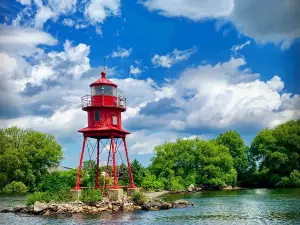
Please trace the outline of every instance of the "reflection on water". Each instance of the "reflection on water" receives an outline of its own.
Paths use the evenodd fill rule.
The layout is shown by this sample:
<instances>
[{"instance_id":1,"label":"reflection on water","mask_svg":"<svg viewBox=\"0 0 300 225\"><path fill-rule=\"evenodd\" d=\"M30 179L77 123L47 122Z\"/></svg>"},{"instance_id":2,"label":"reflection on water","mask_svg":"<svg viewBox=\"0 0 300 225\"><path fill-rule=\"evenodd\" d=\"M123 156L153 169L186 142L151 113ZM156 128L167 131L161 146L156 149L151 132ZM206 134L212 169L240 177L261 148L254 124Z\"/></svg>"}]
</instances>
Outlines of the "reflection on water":
<instances>
[{"instance_id":1,"label":"reflection on water","mask_svg":"<svg viewBox=\"0 0 300 225\"><path fill-rule=\"evenodd\" d=\"M121 224L176 224L180 225L189 224L245 224L300 224L300 189L246 189L248 190L212 191L192 194L170 195L164 198L168 200L176 200L182 198L186 199L195 203L194 207L161 211L140 211L131 213L117 212L105 212L98 214L76 214L67 216L65 215L60 215L48 217L7 214L0 214L0 224L61 224ZM23 197L0 197L0 209L13 206L22 203Z\"/></svg>"}]
</instances>

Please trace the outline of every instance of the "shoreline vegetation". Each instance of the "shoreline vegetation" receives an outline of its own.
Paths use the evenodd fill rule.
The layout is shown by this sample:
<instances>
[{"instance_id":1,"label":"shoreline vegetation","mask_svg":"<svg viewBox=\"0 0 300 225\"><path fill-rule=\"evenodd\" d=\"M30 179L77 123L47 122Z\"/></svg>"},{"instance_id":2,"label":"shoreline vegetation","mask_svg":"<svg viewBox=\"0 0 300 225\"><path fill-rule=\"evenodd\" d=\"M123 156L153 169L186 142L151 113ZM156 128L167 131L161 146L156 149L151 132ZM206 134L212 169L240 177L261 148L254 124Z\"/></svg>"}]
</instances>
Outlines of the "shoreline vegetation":
<instances>
[{"instance_id":1,"label":"shoreline vegetation","mask_svg":"<svg viewBox=\"0 0 300 225\"><path fill-rule=\"evenodd\" d=\"M279 125L272 129L264 129L257 133L250 146L246 145L238 132L234 131L228 131L211 140L191 139L179 139L175 142L168 142L155 147L153 157L149 166L145 168L136 158L132 161L131 166L135 184L145 192L154 192L159 193L164 190L168 193L174 192L178 193L186 191L193 192L205 190L224 190L246 188L279 188L300 187L300 119ZM51 171L51 168L56 167L61 161L63 157L62 147L58 143L54 136L29 129L24 130L17 127L13 127L0 130L0 177L0 193L11 194L28 194L26 201L28 205L32 205L37 201L45 204L71 202L70 191L75 185L77 169L62 171ZM96 163L93 159L83 162L81 186L93 190L85 193L85 199L81 199L82 203L100 202L105 198L100 192L94 189L96 169ZM119 185L124 186L128 185L129 178L128 169L125 164L118 165ZM99 176L100 186L104 184L104 176ZM107 176L105 183L110 184L113 180ZM99 166L100 174L105 170L104 166ZM150 194L149 201L159 194ZM112 169L108 167L109 175Z\"/></svg>"}]
</instances>

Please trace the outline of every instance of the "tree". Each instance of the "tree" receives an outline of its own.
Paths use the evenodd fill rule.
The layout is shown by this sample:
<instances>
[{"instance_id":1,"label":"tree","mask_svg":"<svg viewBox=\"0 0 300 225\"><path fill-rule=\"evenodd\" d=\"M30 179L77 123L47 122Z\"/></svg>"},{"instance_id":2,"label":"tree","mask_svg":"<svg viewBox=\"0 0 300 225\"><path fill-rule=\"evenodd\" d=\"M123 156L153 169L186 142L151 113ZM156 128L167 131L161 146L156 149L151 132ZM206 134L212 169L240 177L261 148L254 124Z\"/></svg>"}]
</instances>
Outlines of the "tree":
<instances>
[{"instance_id":1,"label":"tree","mask_svg":"<svg viewBox=\"0 0 300 225\"><path fill-rule=\"evenodd\" d=\"M145 176L146 170L139 162L138 160L134 159L131 164L131 168L134 181L135 185L137 186L141 186L141 184Z\"/></svg>"},{"instance_id":2,"label":"tree","mask_svg":"<svg viewBox=\"0 0 300 225\"><path fill-rule=\"evenodd\" d=\"M219 144L214 140L206 141L197 139L191 140L185 140L179 139L174 143L166 143L155 148L156 155L155 155L149 168L151 173L156 176L159 180L163 181L166 188L168 189L172 189L172 185L179 188L181 184L185 188L193 182L194 182L215 187L221 187L227 185L235 185L237 180L237 174L234 166L233 159L229 152L228 148ZM176 182L171 183L172 180L176 180Z\"/></svg>"},{"instance_id":3,"label":"tree","mask_svg":"<svg viewBox=\"0 0 300 225\"><path fill-rule=\"evenodd\" d=\"M285 123L278 126L273 129L265 129L259 132L252 142L250 150L251 153L255 159L259 164L257 174L257 180L260 186L273 187L277 185L281 185L281 187L283 182L287 186L286 182L288 178L294 170L300 171L300 120L295 121L290 121ZM294 174L298 174L295 171Z\"/></svg>"},{"instance_id":4,"label":"tree","mask_svg":"<svg viewBox=\"0 0 300 225\"><path fill-rule=\"evenodd\" d=\"M246 180L247 176L248 162L247 151L246 153L247 148L245 144L243 139L241 137L238 132L234 131L228 131L224 133L219 135L216 140L219 144L226 146L229 150L229 152L233 159L234 164L234 168L236 169L238 177L237 179L240 181Z\"/></svg>"},{"instance_id":5,"label":"tree","mask_svg":"<svg viewBox=\"0 0 300 225\"><path fill-rule=\"evenodd\" d=\"M61 146L56 141L53 135L46 134L28 129L24 130L17 127L13 127L0 130L0 143L2 143L0 150L0 181L0 188L13 181L21 181L31 190L33 190L43 177L48 173L48 169L59 164L63 154Z\"/></svg>"}]
</instances>

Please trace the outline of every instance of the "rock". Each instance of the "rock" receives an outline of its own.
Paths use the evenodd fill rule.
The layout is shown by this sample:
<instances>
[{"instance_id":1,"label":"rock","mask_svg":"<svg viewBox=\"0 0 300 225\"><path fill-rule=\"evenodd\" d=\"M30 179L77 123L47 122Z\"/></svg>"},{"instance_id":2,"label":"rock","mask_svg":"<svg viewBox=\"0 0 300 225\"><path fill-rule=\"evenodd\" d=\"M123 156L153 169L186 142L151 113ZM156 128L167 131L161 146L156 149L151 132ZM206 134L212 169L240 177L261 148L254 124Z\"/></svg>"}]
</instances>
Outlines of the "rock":
<instances>
[{"instance_id":1,"label":"rock","mask_svg":"<svg viewBox=\"0 0 300 225\"><path fill-rule=\"evenodd\" d=\"M55 204L51 204L47 207L49 207L50 210L51 208L51 210L56 212L58 210L58 206Z\"/></svg>"},{"instance_id":2,"label":"rock","mask_svg":"<svg viewBox=\"0 0 300 225\"><path fill-rule=\"evenodd\" d=\"M119 205L117 205L113 204L112 207L112 211L120 211L121 206Z\"/></svg>"},{"instance_id":3,"label":"rock","mask_svg":"<svg viewBox=\"0 0 300 225\"><path fill-rule=\"evenodd\" d=\"M187 189L190 193L191 192L194 190L194 185L192 184L190 185L189 186Z\"/></svg>"},{"instance_id":4,"label":"rock","mask_svg":"<svg viewBox=\"0 0 300 225\"><path fill-rule=\"evenodd\" d=\"M16 206L13 208L13 212L20 212L25 210L23 209L27 207L22 206Z\"/></svg>"},{"instance_id":5,"label":"rock","mask_svg":"<svg viewBox=\"0 0 300 225\"><path fill-rule=\"evenodd\" d=\"M160 209L164 210L172 208L172 204L167 202L161 202L161 208Z\"/></svg>"},{"instance_id":6,"label":"rock","mask_svg":"<svg viewBox=\"0 0 300 225\"><path fill-rule=\"evenodd\" d=\"M145 202L147 203L145 203L140 207L144 210L150 210L151 206L150 202Z\"/></svg>"},{"instance_id":7,"label":"rock","mask_svg":"<svg viewBox=\"0 0 300 225\"><path fill-rule=\"evenodd\" d=\"M134 204L132 203L124 203L122 206L121 211L130 212L134 210Z\"/></svg>"},{"instance_id":8,"label":"rock","mask_svg":"<svg viewBox=\"0 0 300 225\"><path fill-rule=\"evenodd\" d=\"M140 207L144 210L159 210L165 208L163 207L168 207L164 204L163 206L163 203L159 202L149 202L145 203Z\"/></svg>"},{"instance_id":9,"label":"rock","mask_svg":"<svg viewBox=\"0 0 300 225\"><path fill-rule=\"evenodd\" d=\"M43 211L44 210L48 208L48 205L46 203L42 203L37 201L34 203L34 212L38 213Z\"/></svg>"},{"instance_id":10,"label":"rock","mask_svg":"<svg viewBox=\"0 0 300 225\"><path fill-rule=\"evenodd\" d=\"M150 210L160 210L162 206L163 205L159 202L151 202Z\"/></svg>"},{"instance_id":11,"label":"rock","mask_svg":"<svg viewBox=\"0 0 300 225\"><path fill-rule=\"evenodd\" d=\"M142 207L138 205L134 205L134 210L141 210L142 208Z\"/></svg>"},{"instance_id":12,"label":"rock","mask_svg":"<svg viewBox=\"0 0 300 225\"><path fill-rule=\"evenodd\" d=\"M52 210L46 209L43 214L44 216L48 216L52 214L51 211Z\"/></svg>"},{"instance_id":13,"label":"rock","mask_svg":"<svg viewBox=\"0 0 300 225\"><path fill-rule=\"evenodd\" d=\"M173 202L172 203L172 208L184 208L190 205L191 204L187 201L182 199L178 200L177 200Z\"/></svg>"},{"instance_id":14,"label":"rock","mask_svg":"<svg viewBox=\"0 0 300 225\"><path fill-rule=\"evenodd\" d=\"M202 189L201 187L195 187L194 190L195 192L199 192L203 190Z\"/></svg>"},{"instance_id":15,"label":"rock","mask_svg":"<svg viewBox=\"0 0 300 225\"><path fill-rule=\"evenodd\" d=\"M14 209L10 208L11 209L4 209L0 211L0 213L7 213L14 212Z\"/></svg>"},{"instance_id":16,"label":"rock","mask_svg":"<svg viewBox=\"0 0 300 225\"><path fill-rule=\"evenodd\" d=\"M109 203L110 202L108 198L107 197L103 197L101 202L104 203Z\"/></svg>"}]
</instances>

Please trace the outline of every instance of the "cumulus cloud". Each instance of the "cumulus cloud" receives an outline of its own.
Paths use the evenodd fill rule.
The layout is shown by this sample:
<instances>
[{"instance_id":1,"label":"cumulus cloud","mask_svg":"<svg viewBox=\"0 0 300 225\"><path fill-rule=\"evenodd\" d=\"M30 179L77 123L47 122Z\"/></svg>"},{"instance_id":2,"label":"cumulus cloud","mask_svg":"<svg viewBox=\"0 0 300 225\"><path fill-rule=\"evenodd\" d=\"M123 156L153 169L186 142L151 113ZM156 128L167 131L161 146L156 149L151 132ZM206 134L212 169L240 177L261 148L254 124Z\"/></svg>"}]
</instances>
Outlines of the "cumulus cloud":
<instances>
[{"instance_id":1,"label":"cumulus cloud","mask_svg":"<svg viewBox=\"0 0 300 225\"><path fill-rule=\"evenodd\" d=\"M42 50L37 46L42 45L49 45L51 46L57 44L57 40L49 34L45 32L37 30L33 28L25 28L15 27L4 25L0 25L0 51L5 51L11 54L15 54L29 56L37 52L42 52Z\"/></svg>"},{"instance_id":2,"label":"cumulus cloud","mask_svg":"<svg viewBox=\"0 0 300 225\"><path fill-rule=\"evenodd\" d=\"M72 19L66 18L68 19L65 19L61 22L66 26L72 27L76 24L75 23Z\"/></svg>"},{"instance_id":3,"label":"cumulus cloud","mask_svg":"<svg viewBox=\"0 0 300 225\"><path fill-rule=\"evenodd\" d=\"M172 17L187 17L194 20L201 20L205 19L210 18L224 17L229 16L233 8L233 0L212 0L208 1L190 0L147 0L142 3L146 7L151 11L155 11L165 16Z\"/></svg>"},{"instance_id":4,"label":"cumulus cloud","mask_svg":"<svg viewBox=\"0 0 300 225\"><path fill-rule=\"evenodd\" d=\"M300 2L297 0L288 0L284 1L276 0L267 0L263 1L257 0L246 0L242 1L238 0L215 0L209 1L187 0L147 0L142 3L148 10L153 11L165 16L172 17L184 17L196 21L207 19L218 19L218 21L223 20L232 22L240 32L260 43L266 43L271 42L280 46L282 50L288 49L292 44L295 39L300 37ZM267 8L268 13L265 12Z\"/></svg>"},{"instance_id":5,"label":"cumulus cloud","mask_svg":"<svg viewBox=\"0 0 300 225\"><path fill-rule=\"evenodd\" d=\"M43 28L45 22L50 19L56 21L58 17L62 14L74 13L76 10L76 0L66 0L62 1L52 0L47 0L49 1L44 4L41 0L36 0L35 2L38 9L35 15L34 22L34 26L37 28Z\"/></svg>"},{"instance_id":6,"label":"cumulus cloud","mask_svg":"<svg viewBox=\"0 0 300 225\"><path fill-rule=\"evenodd\" d=\"M245 35L253 38L257 41L261 43L273 42L273 43L281 45L282 50L289 48L293 40L300 37L300 3L298 0L276 1L269 0L265 1L254 0L242 1L235 0L234 4L234 8L230 17L235 26ZM266 8L269 11L266 14Z\"/></svg>"},{"instance_id":7,"label":"cumulus cloud","mask_svg":"<svg viewBox=\"0 0 300 225\"><path fill-rule=\"evenodd\" d=\"M144 71L137 66L135 67L134 65L130 65L130 72L129 73L135 76L140 74L144 72Z\"/></svg>"},{"instance_id":8,"label":"cumulus cloud","mask_svg":"<svg viewBox=\"0 0 300 225\"><path fill-rule=\"evenodd\" d=\"M89 20L91 24L103 23L106 18L110 16L116 16L120 15L120 0L92 0L86 5L84 13L85 17Z\"/></svg>"},{"instance_id":9,"label":"cumulus cloud","mask_svg":"<svg viewBox=\"0 0 300 225\"><path fill-rule=\"evenodd\" d=\"M174 49L174 51L165 55L161 55L155 54L152 59L152 64L156 67L163 67L170 68L175 64L186 60L193 54L198 50L196 49L198 48L194 47L193 48L181 51L177 49Z\"/></svg>"}]
</instances>

